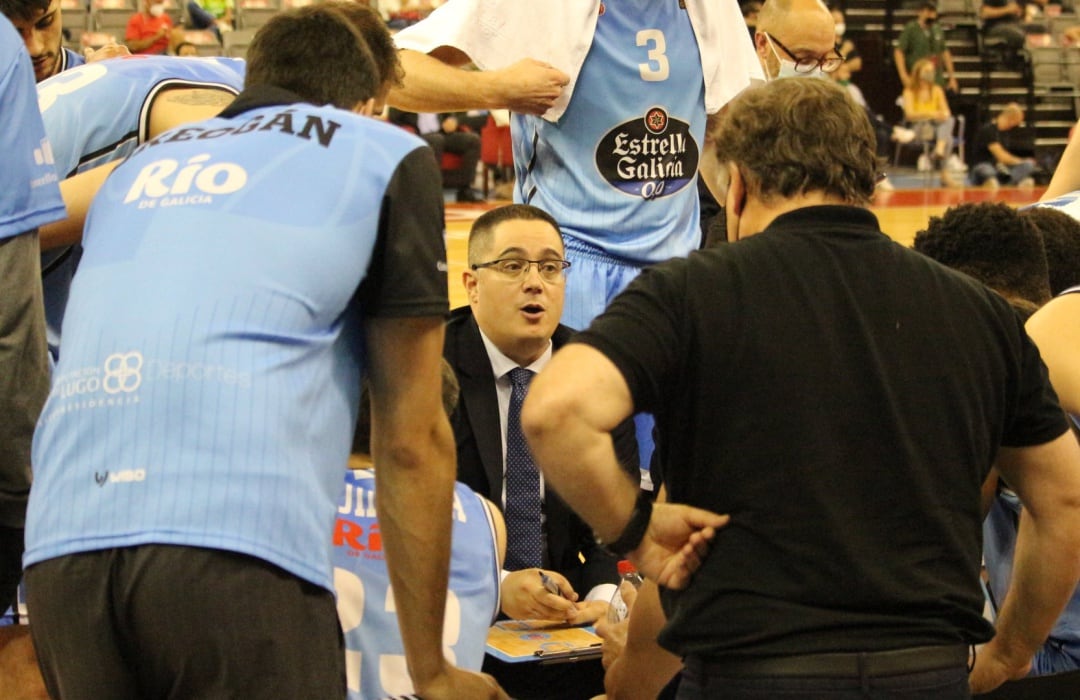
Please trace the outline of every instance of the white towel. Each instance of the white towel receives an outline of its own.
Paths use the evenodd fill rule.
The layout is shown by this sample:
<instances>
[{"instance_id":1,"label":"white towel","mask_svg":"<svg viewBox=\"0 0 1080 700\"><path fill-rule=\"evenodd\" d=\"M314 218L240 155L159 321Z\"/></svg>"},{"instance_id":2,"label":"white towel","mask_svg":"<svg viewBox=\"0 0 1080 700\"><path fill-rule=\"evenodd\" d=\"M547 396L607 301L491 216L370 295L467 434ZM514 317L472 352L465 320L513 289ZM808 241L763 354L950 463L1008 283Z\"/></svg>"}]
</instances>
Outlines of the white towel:
<instances>
[{"instance_id":1,"label":"white towel","mask_svg":"<svg viewBox=\"0 0 1080 700\"><path fill-rule=\"evenodd\" d=\"M527 57L548 63L569 75L571 80L552 108L542 116L554 122L562 116L573 93L577 77L591 44L599 12L600 0L449 0L424 20L397 33L394 38L398 48L428 53L441 46L451 46L463 52L482 70L501 69ZM705 82L705 103L707 114L716 112L754 79L764 80L763 74L736 0L686 0L686 7L699 45Z\"/></svg>"}]
</instances>

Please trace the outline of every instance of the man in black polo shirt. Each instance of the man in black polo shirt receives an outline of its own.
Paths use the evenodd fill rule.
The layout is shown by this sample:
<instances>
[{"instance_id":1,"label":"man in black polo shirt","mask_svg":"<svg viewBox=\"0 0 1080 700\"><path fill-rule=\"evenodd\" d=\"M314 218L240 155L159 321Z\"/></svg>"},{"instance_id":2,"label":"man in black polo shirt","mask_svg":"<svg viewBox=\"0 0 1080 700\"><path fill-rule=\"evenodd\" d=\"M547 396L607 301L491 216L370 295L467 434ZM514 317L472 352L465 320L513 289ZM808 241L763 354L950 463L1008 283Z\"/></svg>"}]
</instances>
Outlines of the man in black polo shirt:
<instances>
[{"instance_id":1,"label":"man in black polo shirt","mask_svg":"<svg viewBox=\"0 0 1080 700\"><path fill-rule=\"evenodd\" d=\"M658 641L685 660L679 698L734 698L815 697L904 697L965 698L1023 674L1080 577L1080 454L1034 347L1007 302L974 281L889 240L867 208L875 181L874 133L849 96L828 81L782 80L742 92L721 118L716 151L730 178L725 207L731 243L648 269L539 374L524 407L523 426L545 478L615 552L625 554L659 584L667 620ZM1011 585L995 630L980 614L980 489L994 463L1027 505ZM669 504L650 506L619 473L605 430L641 409L655 414ZM730 523L707 542L711 530L682 518L686 505L730 515ZM969 677L968 645L982 644Z\"/></svg>"}]
</instances>

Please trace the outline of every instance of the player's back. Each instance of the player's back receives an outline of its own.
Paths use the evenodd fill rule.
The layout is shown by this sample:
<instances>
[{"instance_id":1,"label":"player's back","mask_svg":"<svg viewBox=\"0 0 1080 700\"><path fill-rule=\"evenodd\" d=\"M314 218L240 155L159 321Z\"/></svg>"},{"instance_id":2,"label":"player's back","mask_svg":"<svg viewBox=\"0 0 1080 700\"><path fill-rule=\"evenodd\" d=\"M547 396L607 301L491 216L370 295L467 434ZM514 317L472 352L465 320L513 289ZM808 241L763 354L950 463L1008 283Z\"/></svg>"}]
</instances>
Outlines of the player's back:
<instances>
[{"instance_id":1,"label":"player's back","mask_svg":"<svg viewBox=\"0 0 1080 700\"><path fill-rule=\"evenodd\" d=\"M168 132L144 145L110 175L91 207L84 236L84 252L64 322L64 347L35 443L39 491L65 490L74 509L42 509L28 524L30 557L46 558L91 547L170 542L248 551L329 588L328 563L306 550L325 528L324 514L334 507L355 415L362 360L359 315L351 302L371 263L386 189L406 158L425 156L421 140L389 125L332 108L296 103L251 108Z\"/></svg>"},{"instance_id":2,"label":"player's back","mask_svg":"<svg viewBox=\"0 0 1080 700\"><path fill-rule=\"evenodd\" d=\"M165 90L177 87L201 87L221 89L236 95L244 85L245 65L244 60L228 58L210 58L200 59L163 56L131 56L86 64L56 75L38 84L39 105L52 146L58 174L63 178L126 156L149 137L149 113L155 98Z\"/></svg>"}]
</instances>

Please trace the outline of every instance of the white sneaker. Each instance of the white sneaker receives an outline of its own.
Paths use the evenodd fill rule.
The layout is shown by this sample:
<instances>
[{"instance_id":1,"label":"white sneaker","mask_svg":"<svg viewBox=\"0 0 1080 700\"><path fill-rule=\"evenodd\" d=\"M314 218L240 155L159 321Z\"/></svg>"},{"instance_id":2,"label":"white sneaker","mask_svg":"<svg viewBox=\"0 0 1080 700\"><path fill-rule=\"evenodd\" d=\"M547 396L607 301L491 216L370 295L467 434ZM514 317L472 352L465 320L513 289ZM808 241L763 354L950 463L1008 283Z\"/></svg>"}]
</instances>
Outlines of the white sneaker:
<instances>
[{"instance_id":1,"label":"white sneaker","mask_svg":"<svg viewBox=\"0 0 1080 700\"><path fill-rule=\"evenodd\" d=\"M1017 183L1017 187L1022 188L1032 188L1035 184L1035 180L1031 177L1026 177Z\"/></svg>"},{"instance_id":2,"label":"white sneaker","mask_svg":"<svg viewBox=\"0 0 1080 700\"><path fill-rule=\"evenodd\" d=\"M930 158L925 153L919 156L917 163L917 170L920 172L924 172L928 171L932 169L932 162Z\"/></svg>"},{"instance_id":3,"label":"white sneaker","mask_svg":"<svg viewBox=\"0 0 1080 700\"><path fill-rule=\"evenodd\" d=\"M914 131L898 125L893 127L892 134L892 139L902 144L907 144L911 142L915 139L916 135Z\"/></svg>"},{"instance_id":4,"label":"white sneaker","mask_svg":"<svg viewBox=\"0 0 1080 700\"><path fill-rule=\"evenodd\" d=\"M962 161L959 158L956 154L951 154L946 161L945 170L964 172L968 170L967 165Z\"/></svg>"}]
</instances>

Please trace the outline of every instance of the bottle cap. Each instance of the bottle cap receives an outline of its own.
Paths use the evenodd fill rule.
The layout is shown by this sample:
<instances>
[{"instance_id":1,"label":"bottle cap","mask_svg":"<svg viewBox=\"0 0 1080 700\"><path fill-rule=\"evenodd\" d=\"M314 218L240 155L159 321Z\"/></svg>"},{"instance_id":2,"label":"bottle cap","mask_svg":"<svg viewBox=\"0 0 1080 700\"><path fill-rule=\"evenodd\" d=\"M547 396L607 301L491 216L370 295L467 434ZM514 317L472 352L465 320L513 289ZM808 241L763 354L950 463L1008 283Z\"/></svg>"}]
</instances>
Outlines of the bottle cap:
<instances>
[{"instance_id":1,"label":"bottle cap","mask_svg":"<svg viewBox=\"0 0 1080 700\"><path fill-rule=\"evenodd\" d=\"M620 577L630 574L637 573L637 569L631 561L623 559L619 561L617 565Z\"/></svg>"}]
</instances>

